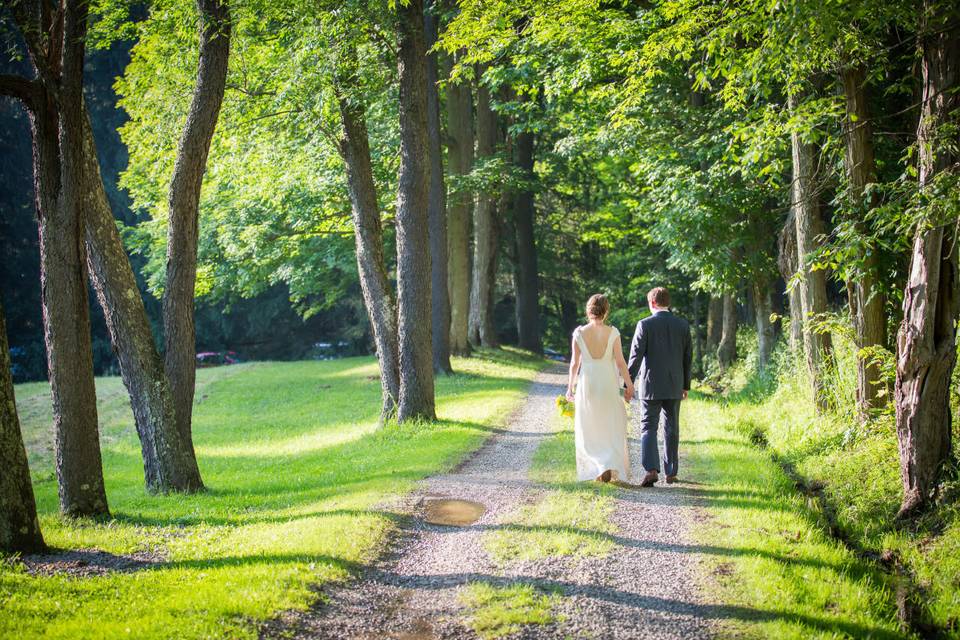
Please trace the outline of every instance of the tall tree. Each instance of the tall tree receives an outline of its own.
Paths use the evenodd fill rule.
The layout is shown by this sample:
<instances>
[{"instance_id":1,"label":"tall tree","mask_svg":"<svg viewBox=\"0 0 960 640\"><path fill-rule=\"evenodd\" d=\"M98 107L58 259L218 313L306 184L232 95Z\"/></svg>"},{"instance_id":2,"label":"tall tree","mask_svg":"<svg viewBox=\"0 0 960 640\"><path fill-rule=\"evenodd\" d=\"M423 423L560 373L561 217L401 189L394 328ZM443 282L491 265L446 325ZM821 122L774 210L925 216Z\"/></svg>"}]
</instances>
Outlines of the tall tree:
<instances>
[{"instance_id":1,"label":"tall tree","mask_svg":"<svg viewBox=\"0 0 960 640\"><path fill-rule=\"evenodd\" d=\"M802 303L800 289L793 281L798 269L798 251L796 245L797 231L793 207L790 212L778 236L778 247L777 262L782 277L787 286L787 305L790 319L788 343L791 351L797 352L803 345L803 324Z\"/></svg>"},{"instance_id":2,"label":"tall tree","mask_svg":"<svg viewBox=\"0 0 960 640\"><path fill-rule=\"evenodd\" d=\"M339 150L346 166L354 228L357 261L361 287L374 338L381 373L382 399L381 420L387 419L396 412L400 396L400 383L396 301L388 275L384 251L382 225L371 159L364 104L361 98L350 94L350 87L355 86L355 70L350 64L355 58L354 52L348 51L338 65L335 89L338 98L342 129Z\"/></svg>"},{"instance_id":3,"label":"tall tree","mask_svg":"<svg viewBox=\"0 0 960 640\"><path fill-rule=\"evenodd\" d=\"M925 0L922 6L919 40L922 81L922 108L917 132L919 155L918 160L920 201L928 214L919 221L914 238L909 275L904 292L904 317L898 333L895 402L903 494L900 517L912 516L928 505L951 452L952 428L950 393L952 374L956 360L956 335L960 300L957 238L957 212L939 198L937 186L956 177L956 163L960 157L955 146L960 100L960 10L954 3ZM952 137L952 145L944 136Z\"/></svg>"},{"instance_id":4,"label":"tall tree","mask_svg":"<svg viewBox=\"0 0 960 640\"><path fill-rule=\"evenodd\" d=\"M83 133L84 125L82 88L88 8L83 0L65 0L55 7L43 2L18 3L11 7L14 20L26 46L35 81L19 77L0 77L0 92L20 99L29 114L33 144L35 198L40 235L41 281L45 341L53 404L57 475L61 513L73 516L96 516L108 514L99 443L85 263L83 199Z\"/></svg>"},{"instance_id":5,"label":"tall tree","mask_svg":"<svg viewBox=\"0 0 960 640\"><path fill-rule=\"evenodd\" d=\"M845 97L846 115L843 125L845 144L845 164L847 183L846 200L859 245L857 265L853 269L854 277L847 279L848 302L857 348L863 349L875 346L885 346L887 339L885 305L885 299L879 285L879 249L872 240L867 223L868 215L879 203L875 191L868 193L867 188L878 180L873 142L872 120L868 105L865 67L861 64L848 64L841 70L841 80ZM881 393L881 377L879 367L871 357L857 355L857 407L861 419L867 419L871 410L881 405L886 396Z\"/></svg>"},{"instance_id":6,"label":"tall tree","mask_svg":"<svg viewBox=\"0 0 960 640\"><path fill-rule=\"evenodd\" d=\"M16 407L5 318L2 306L0 303L0 464L4 468L0 478L0 552L30 552L43 550L45 546L37 516L36 507L29 469Z\"/></svg>"},{"instance_id":7,"label":"tall tree","mask_svg":"<svg viewBox=\"0 0 960 640\"><path fill-rule=\"evenodd\" d=\"M143 458L145 483L148 490L159 492L179 491L188 492L201 488L195 455L189 440L182 438L176 424L174 406L169 384L137 283L108 201L100 171L95 143L89 117L85 114L83 149L84 210L88 267L91 281L104 315L111 340L119 361L122 378L129 394Z\"/></svg>"},{"instance_id":8,"label":"tall tree","mask_svg":"<svg viewBox=\"0 0 960 640\"><path fill-rule=\"evenodd\" d=\"M428 209L430 184L429 144L427 125L426 50L423 25L423 0L411 0L397 5L399 35L398 64L400 107L400 161L397 202L397 246L398 314L400 367L400 395L398 417L401 421L420 418L431 420L435 418L434 380L432 358L431 314L431 264Z\"/></svg>"},{"instance_id":9,"label":"tall tree","mask_svg":"<svg viewBox=\"0 0 960 640\"><path fill-rule=\"evenodd\" d=\"M722 302L722 336L717 348L717 357L722 371L726 371L738 357L737 346L737 330L738 324L736 295L731 292L723 293Z\"/></svg>"},{"instance_id":10,"label":"tall tree","mask_svg":"<svg viewBox=\"0 0 960 640\"><path fill-rule=\"evenodd\" d=\"M771 319L772 309L772 287L770 282L761 278L756 278L752 284L753 303L758 344L758 366L761 371L766 368L771 358L776 341L776 335L773 323Z\"/></svg>"},{"instance_id":11,"label":"tall tree","mask_svg":"<svg viewBox=\"0 0 960 640\"><path fill-rule=\"evenodd\" d=\"M446 184L444 178L438 68L438 53L432 51L427 55L426 72L427 122L430 160L429 223L432 279L431 290L433 365L435 373L452 373L450 332L451 324L450 294L448 288L448 246ZM424 17L424 25L427 50L431 49L438 39L437 1L433 0Z\"/></svg>"},{"instance_id":12,"label":"tall tree","mask_svg":"<svg viewBox=\"0 0 960 640\"><path fill-rule=\"evenodd\" d=\"M814 268L814 258L819 248L824 231L817 186L816 153L814 144L804 139L800 132L794 131L791 136L793 176L791 185L791 205L796 227L797 263L802 275L799 286L803 317L804 348L810 379L812 383L818 409L826 410L826 399L823 389L823 367L832 350L832 342L830 333L814 329L815 318L827 311L826 271ZM791 94L788 100L790 109L795 110L799 104L796 94Z\"/></svg>"},{"instance_id":13,"label":"tall tree","mask_svg":"<svg viewBox=\"0 0 960 640\"><path fill-rule=\"evenodd\" d=\"M537 263L537 251L534 232L535 224L535 207L533 186L534 176L534 134L529 131L522 131L516 135L514 146L517 166L520 173L521 185L513 197L513 208L516 245L516 316L518 332L518 343L520 347L539 353L542 349L539 313L539 279Z\"/></svg>"},{"instance_id":14,"label":"tall tree","mask_svg":"<svg viewBox=\"0 0 960 640\"><path fill-rule=\"evenodd\" d=\"M199 200L209 150L223 100L229 59L231 24L227 0L196 0L200 19L200 52L196 83L186 121L179 143L172 177L169 188L166 276L162 302L165 346L164 365L171 386L177 427L184 444L192 451L192 411L195 388L196 342L194 311L197 264ZM192 471L191 490L203 488L198 468Z\"/></svg>"},{"instance_id":15,"label":"tall tree","mask_svg":"<svg viewBox=\"0 0 960 640\"><path fill-rule=\"evenodd\" d=\"M472 209L472 194L465 188L461 187L452 193L448 205L448 253L449 259L448 284L451 314L450 329L450 347L453 354L468 355L471 349L468 334L470 313L471 285L470 233ZM474 157L473 101L470 78L462 77L456 80L450 79L446 88L448 159L449 175L461 177L471 173Z\"/></svg>"},{"instance_id":16,"label":"tall tree","mask_svg":"<svg viewBox=\"0 0 960 640\"><path fill-rule=\"evenodd\" d=\"M469 333L469 339L475 345L495 348L498 344L493 320L494 292L497 263L497 238L498 234L495 197L488 187L484 187L477 193L474 209L474 235ZM498 131L497 118L492 108L489 88L480 82L477 90L476 143L477 163L489 162L494 155Z\"/></svg>"},{"instance_id":17,"label":"tall tree","mask_svg":"<svg viewBox=\"0 0 960 640\"><path fill-rule=\"evenodd\" d=\"M722 339L723 327L723 297L711 296L708 303L706 330L706 343L705 350L714 354Z\"/></svg>"}]
</instances>

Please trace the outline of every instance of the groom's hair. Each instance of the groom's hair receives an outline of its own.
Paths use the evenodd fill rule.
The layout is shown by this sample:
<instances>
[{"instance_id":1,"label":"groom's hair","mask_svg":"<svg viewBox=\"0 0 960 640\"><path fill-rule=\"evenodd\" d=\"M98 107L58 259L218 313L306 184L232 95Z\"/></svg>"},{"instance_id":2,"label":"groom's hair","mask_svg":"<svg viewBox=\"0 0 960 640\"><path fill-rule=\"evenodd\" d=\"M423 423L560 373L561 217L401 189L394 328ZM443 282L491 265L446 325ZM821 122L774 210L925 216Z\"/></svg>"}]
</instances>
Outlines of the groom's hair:
<instances>
[{"instance_id":1,"label":"groom's hair","mask_svg":"<svg viewBox=\"0 0 960 640\"><path fill-rule=\"evenodd\" d=\"M670 305L670 295L668 290L664 287L655 287L649 291L647 295L648 303L651 305L655 305L662 308L668 308Z\"/></svg>"}]
</instances>

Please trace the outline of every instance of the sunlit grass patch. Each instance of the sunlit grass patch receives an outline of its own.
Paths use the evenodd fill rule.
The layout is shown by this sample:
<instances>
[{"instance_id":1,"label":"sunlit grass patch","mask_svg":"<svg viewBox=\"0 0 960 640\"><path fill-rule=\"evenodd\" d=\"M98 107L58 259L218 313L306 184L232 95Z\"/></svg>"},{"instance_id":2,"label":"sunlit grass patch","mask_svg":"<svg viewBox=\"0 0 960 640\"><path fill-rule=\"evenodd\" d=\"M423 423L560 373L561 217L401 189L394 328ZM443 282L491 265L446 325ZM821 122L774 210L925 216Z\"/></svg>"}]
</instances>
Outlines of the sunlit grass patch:
<instances>
[{"instance_id":1,"label":"sunlit grass patch","mask_svg":"<svg viewBox=\"0 0 960 640\"><path fill-rule=\"evenodd\" d=\"M498 587L485 583L479 582L466 586L460 596L461 603L467 608L468 622L472 629L481 637L487 639L498 638L519 631L522 626L531 625L543 625L555 622L557 618L552 611L559 597L552 593L545 593L531 584L516 584L504 587Z\"/></svg>"},{"instance_id":2,"label":"sunlit grass patch","mask_svg":"<svg viewBox=\"0 0 960 640\"><path fill-rule=\"evenodd\" d=\"M827 638L850 637L901 638L893 598L881 573L829 536L803 496L766 451L751 441L759 421L749 404L722 404L701 398L684 404L681 450L687 451L691 478L705 486L692 488L691 493L705 498L710 518L693 531L706 556L706 587L729 609L729 630L743 636L761 638Z\"/></svg>"}]
</instances>

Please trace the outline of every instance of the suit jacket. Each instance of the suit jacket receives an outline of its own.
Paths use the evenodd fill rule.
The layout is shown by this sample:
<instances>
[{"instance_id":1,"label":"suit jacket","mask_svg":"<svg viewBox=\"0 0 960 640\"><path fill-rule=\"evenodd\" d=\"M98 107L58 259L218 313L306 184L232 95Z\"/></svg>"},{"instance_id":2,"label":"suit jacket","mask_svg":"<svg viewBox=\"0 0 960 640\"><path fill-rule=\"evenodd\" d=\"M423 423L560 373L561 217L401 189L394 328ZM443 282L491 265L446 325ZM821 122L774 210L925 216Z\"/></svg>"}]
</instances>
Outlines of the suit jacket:
<instances>
[{"instance_id":1,"label":"suit jacket","mask_svg":"<svg viewBox=\"0 0 960 640\"><path fill-rule=\"evenodd\" d=\"M681 399L683 390L689 390L691 381L692 345L688 321L664 309L638 322L632 341L628 365L630 376L637 382L639 399Z\"/></svg>"}]
</instances>

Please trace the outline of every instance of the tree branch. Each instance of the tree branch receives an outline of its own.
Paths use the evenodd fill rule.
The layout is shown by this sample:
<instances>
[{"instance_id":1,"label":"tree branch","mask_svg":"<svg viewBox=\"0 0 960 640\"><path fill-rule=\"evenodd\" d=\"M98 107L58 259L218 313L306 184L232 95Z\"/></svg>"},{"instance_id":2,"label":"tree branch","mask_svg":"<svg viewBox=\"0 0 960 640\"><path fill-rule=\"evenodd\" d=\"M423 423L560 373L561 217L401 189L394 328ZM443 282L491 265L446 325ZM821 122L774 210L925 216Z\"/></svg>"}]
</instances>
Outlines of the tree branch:
<instances>
[{"instance_id":1,"label":"tree branch","mask_svg":"<svg viewBox=\"0 0 960 640\"><path fill-rule=\"evenodd\" d=\"M35 108L39 90L37 82L18 75L14 75L0 74L0 95L12 97L20 100L27 108L31 110Z\"/></svg>"}]
</instances>

